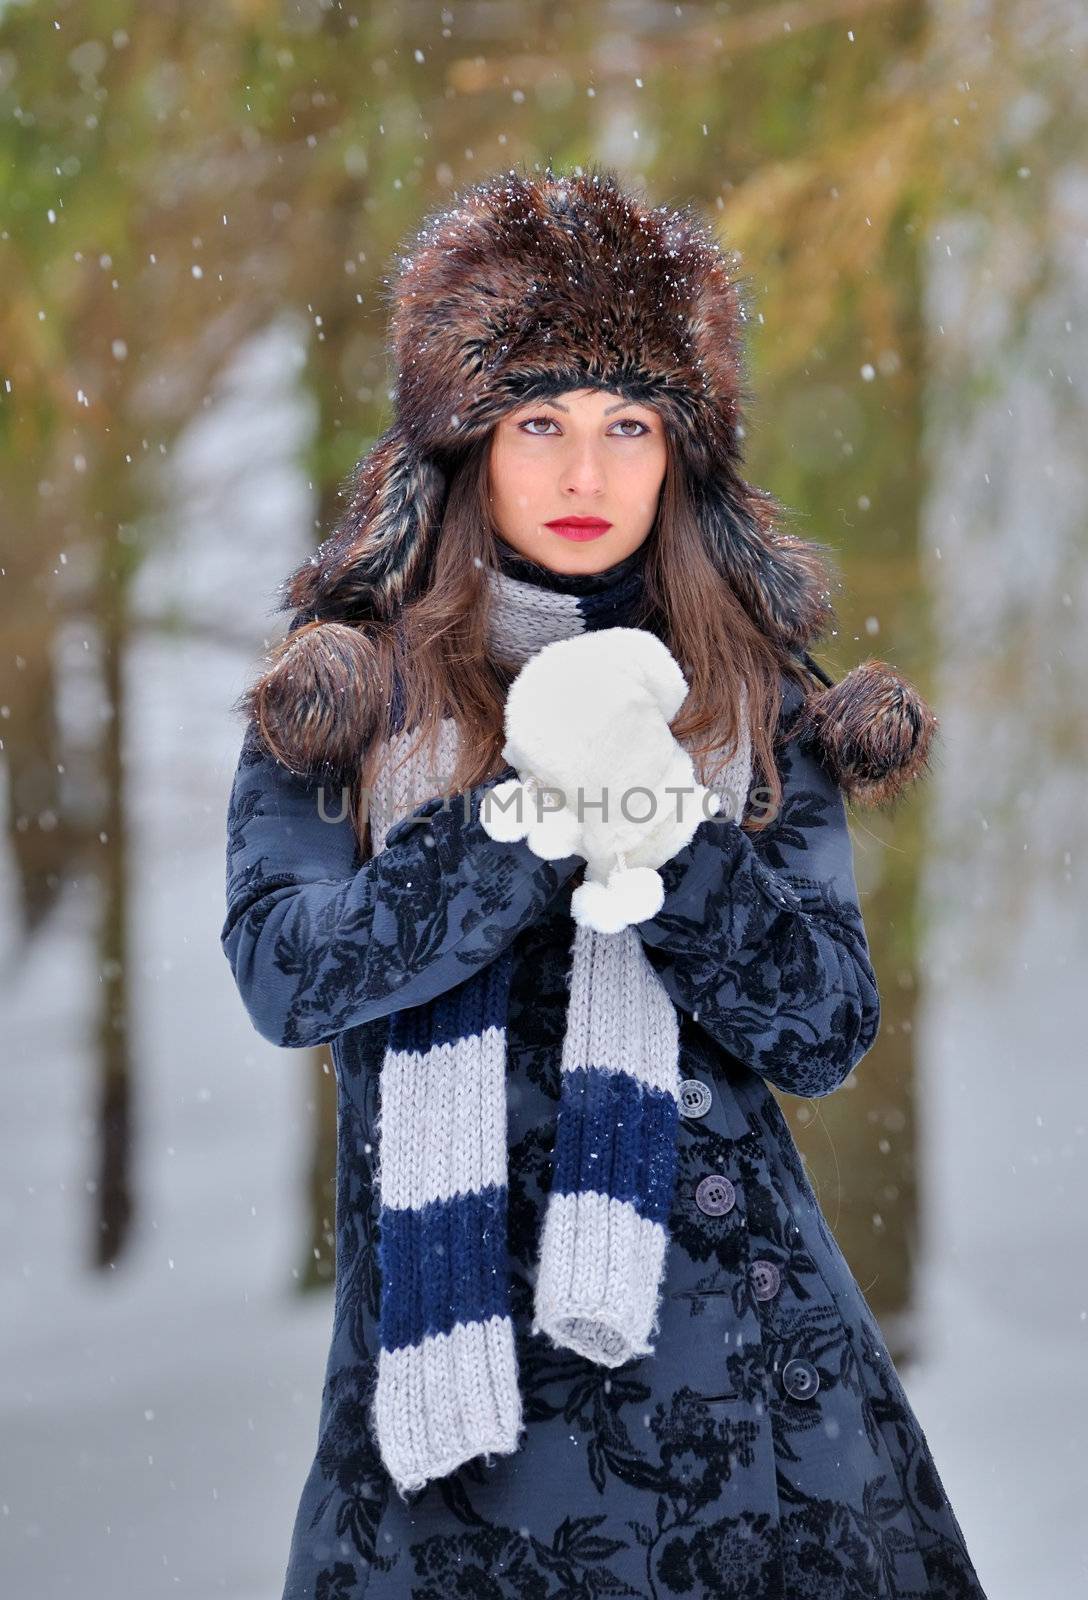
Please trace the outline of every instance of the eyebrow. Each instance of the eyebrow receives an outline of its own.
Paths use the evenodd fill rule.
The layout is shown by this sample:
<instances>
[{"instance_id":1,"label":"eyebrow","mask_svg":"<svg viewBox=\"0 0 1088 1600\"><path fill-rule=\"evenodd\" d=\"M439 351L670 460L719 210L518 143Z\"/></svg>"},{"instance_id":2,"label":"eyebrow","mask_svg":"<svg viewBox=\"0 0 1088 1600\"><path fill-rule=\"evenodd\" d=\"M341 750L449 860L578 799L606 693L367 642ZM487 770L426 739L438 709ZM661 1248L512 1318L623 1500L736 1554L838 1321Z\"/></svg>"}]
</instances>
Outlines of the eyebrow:
<instances>
[{"instance_id":1,"label":"eyebrow","mask_svg":"<svg viewBox=\"0 0 1088 1600\"><path fill-rule=\"evenodd\" d=\"M647 402L642 402L635 400L623 400L605 408L603 415L607 415L618 409L622 409L632 406L643 406L647 409L652 409ZM553 406L565 412L569 412L569 407L563 404L556 399L546 398L539 403ZM533 402L526 403L531 405Z\"/></svg>"}]
</instances>

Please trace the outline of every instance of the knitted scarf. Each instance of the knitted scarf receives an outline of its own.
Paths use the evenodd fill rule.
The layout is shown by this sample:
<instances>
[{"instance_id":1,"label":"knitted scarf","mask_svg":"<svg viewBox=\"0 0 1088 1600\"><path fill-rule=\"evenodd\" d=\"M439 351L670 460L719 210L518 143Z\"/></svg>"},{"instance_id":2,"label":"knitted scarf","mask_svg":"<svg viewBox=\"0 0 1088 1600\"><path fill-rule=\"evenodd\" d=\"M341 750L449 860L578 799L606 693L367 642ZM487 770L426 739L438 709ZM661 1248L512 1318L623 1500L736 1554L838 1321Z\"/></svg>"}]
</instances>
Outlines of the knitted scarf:
<instances>
[{"instance_id":1,"label":"knitted scarf","mask_svg":"<svg viewBox=\"0 0 1088 1600\"><path fill-rule=\"evenodd\" d=\"M402 1498L478 1455L510 1454L519 1448L524 1427L508 1284L507 1233L506 1016L513 960L510 946L451 991L391 1016L380 1077L376 1181L379 1187L380 1345L369 1417L382 1459ZM608 1368L653 1353L678 1160L679 1034L676 1009L646 955L637 926L604 935L573 922L572 960L550 1187L543 1212L531 1331ZM560 576L510 553L487 573L493 588L491 637L504 654L522 662L551 640L626 622L641 587L641 550L599 575ZM748 727L742 716L742 738L711 786L724 797L718 820L742 815L752 773ZM413 809L435 794L435 775L416 771L401 779L397 802ZM379 850L394 817L378 783L370 804L372 839ZM444 762L449 773L456 755L455 723L447 718ZM396 759L404 734L389 742L388 761Z\"/></svg>"}]
</instances>

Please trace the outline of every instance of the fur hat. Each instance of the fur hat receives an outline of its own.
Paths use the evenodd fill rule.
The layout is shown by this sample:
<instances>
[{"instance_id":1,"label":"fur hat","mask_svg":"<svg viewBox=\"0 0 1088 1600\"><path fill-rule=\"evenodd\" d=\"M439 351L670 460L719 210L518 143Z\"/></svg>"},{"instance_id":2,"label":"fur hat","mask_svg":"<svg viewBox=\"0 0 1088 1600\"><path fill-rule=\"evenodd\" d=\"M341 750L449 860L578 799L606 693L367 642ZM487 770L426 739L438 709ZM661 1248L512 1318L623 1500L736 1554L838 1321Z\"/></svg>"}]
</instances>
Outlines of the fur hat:
<instances>
[{"instance_id":1,"label":"fur hat","mask_svg":"<svg viewBox=\"0 0 1088 1600\"><path fill-rule=\"evenodd\" d=\"M276 712L306 723L304 745L338 766L337 723L372 658L361 623L388 621L425 586L442 519L449 475L467 446L487 435L503 412L532 400L578 388L605 388L656 406L680 455L710 556L765 634L824 683L804 700L795 731L815 744L825 765L852 800L875 805L893 798L924 769L937 720L914 688L883 661L864 661L835 684L812 660L806 649L831 629L834 575L826 548L776 529L777 502L742 476L743 327L747 313L735 261L691 207L649 206L600 165L566 177L548 167L542 175L497 173L429 215L402 251L389 284L389 354L395 375L394 420L353 471L347 508L334 531L282 586L281 610L294 610L292 630L307 626L307 649L292 657L290 701Z\"/></svg>"}]
</instances>

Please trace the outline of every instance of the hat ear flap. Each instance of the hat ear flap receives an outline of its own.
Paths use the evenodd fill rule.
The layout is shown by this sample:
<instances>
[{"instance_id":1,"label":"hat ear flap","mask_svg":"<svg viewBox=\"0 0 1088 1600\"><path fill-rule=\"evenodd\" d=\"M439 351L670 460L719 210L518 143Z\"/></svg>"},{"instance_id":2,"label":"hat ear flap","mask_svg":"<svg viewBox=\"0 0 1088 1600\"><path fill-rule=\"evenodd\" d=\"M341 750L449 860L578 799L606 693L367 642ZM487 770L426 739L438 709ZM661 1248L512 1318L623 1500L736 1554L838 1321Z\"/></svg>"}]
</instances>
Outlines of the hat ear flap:
<instances>
[{"instance_id":1,"label":"hat ear flap","mask_svg":"<svg viewBox=\"0 0 1088 1600\"><path fill-rule=\"evenodd\" d=\"M788 734L812 749L828 773L856 805L876 808L895 801L915 780L929 773L931 753L940 722L916 688L888 663L870 658L849 670L839 682L806 696Z\"/></svg>"},{"instance_id":2,"label":"hat ear flap","mask_svg":"<svg viewBox=\"0 0 1088 1600\"><path fill-rule=\"evenodd\" d=\"M283 609L304 609L313 615L340 620L390 620L417 588L426 568L449 488L446 476L434 459L419 454L399 424L392 425L357 463L352 476L349 504L338 525L313 555L300 565L283 586Z\"/></svg>"},{"instance_id":3,"label":"hat ear flap","mask_svg":"<svg viewBox=\"0 0 1088 1600\"><path fill-rule=\"evenodd\" d=\"M768 635L789 649L814 641L825 633L834 620L833 591L842 587L830 547L775 531L772 521L774 504L769 495L722 473L695 480L690 486L696 513L714 562L752 616Z\"/></svg>"},{"instance_id":4,"label":"hat ear flap","mask_svg":"<svg viewBox=\"0 0 1088 1600\"><path fill-rule=\"evenodd\" d=\"M246 714L264 749L298 776L327 776L349 781L357 774L365 750L382 724L386 708L387 662L374 628L310 619L299 612L285 637L270 649L262 672L235 705Z\"/></svg>"}]
</instances>

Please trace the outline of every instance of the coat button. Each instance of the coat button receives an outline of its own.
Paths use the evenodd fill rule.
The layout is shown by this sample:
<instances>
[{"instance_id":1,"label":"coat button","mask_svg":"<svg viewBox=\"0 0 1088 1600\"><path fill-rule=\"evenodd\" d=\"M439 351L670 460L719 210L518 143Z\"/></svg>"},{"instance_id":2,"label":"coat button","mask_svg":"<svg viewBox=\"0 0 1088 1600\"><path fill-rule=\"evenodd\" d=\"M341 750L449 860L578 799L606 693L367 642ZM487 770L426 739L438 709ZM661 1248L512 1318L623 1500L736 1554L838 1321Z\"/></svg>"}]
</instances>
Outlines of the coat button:
<instances>
[{"instance_id":1,"label":"coat button","mask_svg":"<svg viewBox=\"0 0 1088 1600\"><path fill-rule=\"evenodd\" d=\"M710 1087L700 1079L690 1078L682 1081L679 1092L680 1109L683 1115L694 1118L702 1117L710 1108L712 1097Z\"/></svg>"},{"instance_id":2,"label":"coat button","mask_svg":"<svg viewBox=\"0 0 1088 1600\"><path fill-rule=\"evenodd\" d=\"M705 1214L715 1216L727 1213L735 1205L735 1192L734 1185L724 1174L708 1174L701 1179L695 1191L696 1204Z\"/></svg>"},{"instance_id":3,"label":"coat button","mask_svg":"<svg viewBox=\"0 0 1088 1600\"><path fill-rule=\"evenodd\" d=\"M818 1372L812 1363L800 1358L794 1358L787 1362L782 1372L782 1384L787 1393L797 1400L806 1400L812 1398L818 1389L820 1381Z\"/></svg>"},{"instance_id":4,"label":"coat button","mask_svg":"<svg viewBox=\"0 0 1088 1600\"><path fill-rule=\"evenodd\" d=\"M779 1290L781 1279L780 1270L774 1262L764 1259L757 1259L750 1262L750 1267L753 1295L758 1302L772 1299Z\"/></svg>"}]
</instances>

